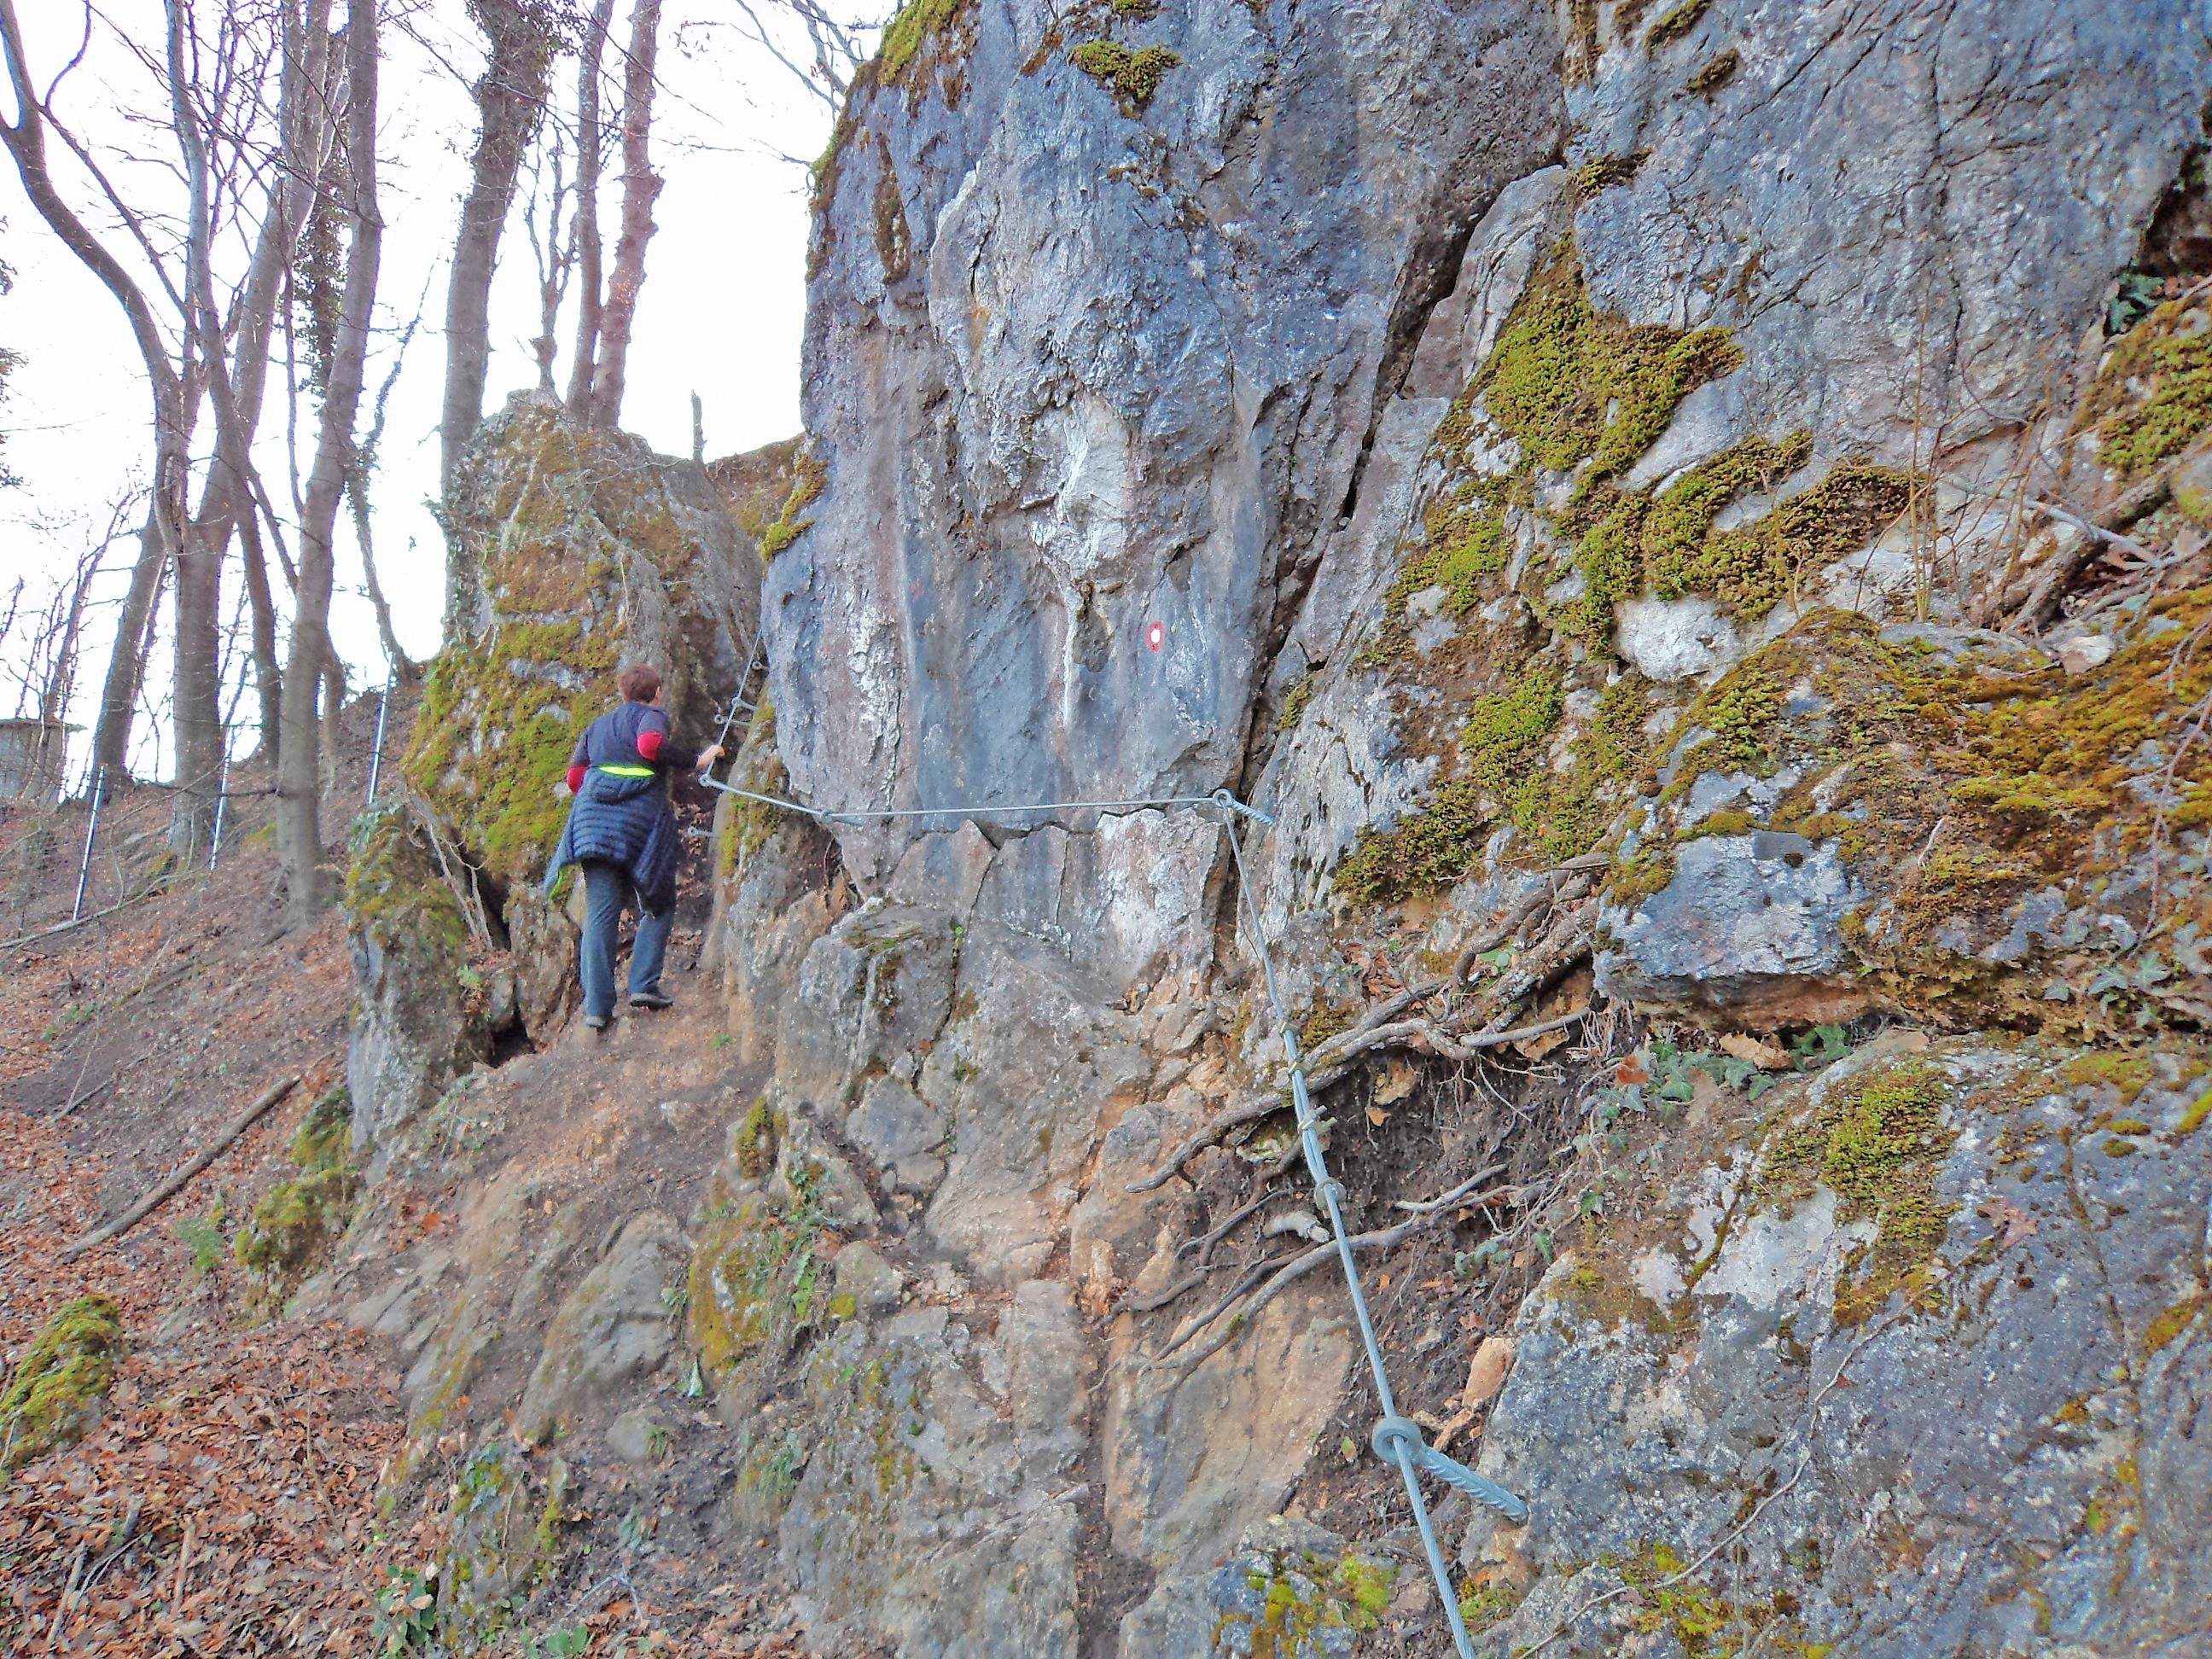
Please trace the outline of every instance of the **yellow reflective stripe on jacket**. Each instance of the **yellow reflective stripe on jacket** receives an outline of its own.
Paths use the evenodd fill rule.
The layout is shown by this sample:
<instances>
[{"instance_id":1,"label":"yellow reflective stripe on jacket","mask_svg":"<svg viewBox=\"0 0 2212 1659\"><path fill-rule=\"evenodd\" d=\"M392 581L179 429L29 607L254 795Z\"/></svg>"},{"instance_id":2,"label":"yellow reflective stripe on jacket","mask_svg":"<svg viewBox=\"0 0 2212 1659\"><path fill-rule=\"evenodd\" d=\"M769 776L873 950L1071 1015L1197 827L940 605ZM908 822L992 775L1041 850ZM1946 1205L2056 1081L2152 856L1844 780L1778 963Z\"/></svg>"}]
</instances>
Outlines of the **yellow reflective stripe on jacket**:
<instances>
[{"instance_id":1,"label":"yellow reflective stripe on jacket","mask_svg":"<svg viewBox=\"0 0 2212 1659\"><path fill-rule=\"evenodd\" d=\"M647 766L612 765L600 765L596 769L611 775L629 778L651 778L657 775L654 769Z\"/></svg>"}]
</instances>

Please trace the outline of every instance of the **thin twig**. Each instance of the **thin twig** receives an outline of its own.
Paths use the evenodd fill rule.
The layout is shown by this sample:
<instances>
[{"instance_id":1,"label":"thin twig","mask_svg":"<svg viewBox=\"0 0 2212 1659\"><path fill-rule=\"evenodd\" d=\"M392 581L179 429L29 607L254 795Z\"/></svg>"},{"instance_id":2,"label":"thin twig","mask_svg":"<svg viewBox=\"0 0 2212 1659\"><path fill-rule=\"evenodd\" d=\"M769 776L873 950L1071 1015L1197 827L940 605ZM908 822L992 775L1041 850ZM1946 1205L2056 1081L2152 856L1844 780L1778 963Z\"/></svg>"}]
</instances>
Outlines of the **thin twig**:
<instances>
[{"instance_id":1,"label":"thin twig","mask_svg":"<svg viewBox=\"0 0 2212 1659\"><path fill-rule=\"evenodd\" d=\"M1418 1201L1397 1200L1395 1208L1411 1213L1431 1213L1457 1204L1480 1182L1503 1171L1505 1165L1493 1163L1435 1199ZM1468 1203L1493 1201L1498 1197L1518 1194L1519 1187L1509 1186L1482 1195Z\"/></svg>"},{"instance_id":2,"label":"thin twig","mask_svg":"<svg viewBox=\"0 0 2212 1659\"><path fill-rule=\"evenodd\" d=\"M58 1253L58 1260L66 1262L126 1232L167 1200L216 1158L301 1080L295 1073L270 1086L258 1097L211 1143L115 1220L81 1237Z\"/></svg>"},{"instance_id":3,"label":"thin twig","mask_svg":"<svg viewBox=\"0 0 2212 1659\"><path fill-rule=\"evenodd\" d=\"M1219 1241L1241 1223L1275 1197L1286 1195L1264 1188L1259 1194L1205 1234L1185 1242L1176 1251L1179 1255L1194 1251L1203 1252Z\"/></svg>"},{"instance_id":4,"label":"thin twig","mask_svg":"<svg viewBox=\"0 0 2212 1659\"><path fill-rule=\"evenodd\" d=\"M1337 1258L1338 1246L1334 1241L1316 1246L1281 1267L1230 1324L1180 1366L1178 1381L1185 1378L1228 1343L1281 1291L1325 1262ZM1413 1234L1439 1224L1441 1214L1417 1217L1402 1223L1351 1237L1346 1243L1353 1250L1389 1249ZM1220 1316L1231 1297L1207 1315L1206 1319L1177 1338L1149 1364L1157 1368L1176 1347Z\"/></svg>"}]
</instances>

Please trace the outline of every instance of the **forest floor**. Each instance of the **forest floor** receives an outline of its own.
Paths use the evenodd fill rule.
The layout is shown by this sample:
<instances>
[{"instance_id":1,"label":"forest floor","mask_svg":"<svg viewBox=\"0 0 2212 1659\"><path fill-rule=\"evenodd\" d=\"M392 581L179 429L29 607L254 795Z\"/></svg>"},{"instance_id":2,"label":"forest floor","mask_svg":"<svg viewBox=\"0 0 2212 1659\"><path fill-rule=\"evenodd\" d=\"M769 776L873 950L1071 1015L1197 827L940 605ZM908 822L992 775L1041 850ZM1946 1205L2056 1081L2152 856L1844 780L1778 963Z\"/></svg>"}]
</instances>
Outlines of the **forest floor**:
<instances>
[{"instance_id":1,"label":"forest floor","mask_svg":"<svg viewBox=\"0 0 2212 1659\"><path fill-rule=\"evenodd\" d=\"M175 874L149 892L171 804L166 791L132 785L104 802L79 926L53 932L71 915L86 827L86 804L0 807L0 1378L12 1370L57 1312L82 1297L114 1304L127 1346L102 1407L82 1438L0 1476L0 1653L165 1659L185 1655L362 1655L410 1652L408 1597L439 1543L433 1505L398 1502L391 1477L406 1447L402 1357L392 1344L336 1322L277 1316L230 1248L258 1197L299 1171L290 1147L313 1103L343 1077L351 981L343 915L334 910L304 935L280 932L264 781L249 766L234 772L219 865ZM788 1637L751 1638L755 1598L725 1587L681 1620L682 1642L655 1630L653 1607L616 1590L577 1610L559 1645L518 1632L507 1645L519 1652L795 1653ZM113 1217L204 1148L272 1084L297 1078L280 1101L165 1203L120 1237L68 1260L69 1243ZM374 702L350 708L325 817L334 843L362 793ZM673 1023L632 1039L635 1058L696 1036Z\"/></svg>"},{"instance_id":2,"label":"forest floor","mask_svg":"<svg viewBox=\"0 0 2212 1659\"><path fill-rule=\"evenodd\" d=\"M133 786L105 801L83 908L97 919L58 933L71 910L88 816L82 802L0 812L0 929L9 941L0 957L0 1360L11 1368L56 1312L77 1297L105 1297L118 1309L128 1348L97 1421L78 1443L26 1464L0 1487L0 1651L126 1656L371 1651L380 1573L374 1502L377 1480L401 1437L392 1370L363 1338L340 1328L260 1320L222 1235L291 1164L286 1152L307 1109L342 1073L350 982L342 918L333 911L306 935L280 935L263 781L241 769L218 868L193 867L141 897L167 823L167 792ZM270 1085L298 1078L283 1098L166 1204L121 1237L68 1261L63 1250L206 1146ZM331 800L358 799L368 735L351 732L356 764L340 766Z\"/></svg>"}]
</instances>

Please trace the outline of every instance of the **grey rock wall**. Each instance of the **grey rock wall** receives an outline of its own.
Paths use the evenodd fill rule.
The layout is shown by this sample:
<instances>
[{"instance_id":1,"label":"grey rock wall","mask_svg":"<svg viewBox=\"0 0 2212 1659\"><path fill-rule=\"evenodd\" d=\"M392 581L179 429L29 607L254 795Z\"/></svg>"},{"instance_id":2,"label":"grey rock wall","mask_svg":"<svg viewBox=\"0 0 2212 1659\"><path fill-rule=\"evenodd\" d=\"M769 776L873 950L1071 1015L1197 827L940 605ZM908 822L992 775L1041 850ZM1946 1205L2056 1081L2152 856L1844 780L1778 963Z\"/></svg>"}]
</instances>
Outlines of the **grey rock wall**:
<instances>
[{"instance_id":1,"label":"grey rock wall","mask_svg":"<svg viewBox=\"0 0 2212 1659\"><path fill-rule=\"evenodd\" d=\"M965 5L855 97L823 177L811 278L805 417L820 491L796 502L765 580L780 756L799 794L826 805L908 808L1243 792L1278 817L1249 842L1294 995L1359 990L1337 947L1377 933L1450 957L1552 861L1639 810L1638 767L1725 672L1825 607L1957 624L2018 540L1986 493L2022 455L2058 453L2110 289L2203 129L2212 21L2203 4L1704 3L1189 5L1054 12L1022 0ZM1219 829L1199 813L1066 811L832 826L858 904L795 964L772 851L723 916L732 963L754 929L784 967L746 981L740 1027L781 1045L773 1104L842 1214L861 1213L907 1303L839 1331L836 1363L902 1379L889 1396L810 1382L811 1421L992 1448L864 1468L840 1450L808 1468L778 1537L817 1616L914 1651L1024 1650L1340 1652L1383 1622L1344 1540L1267 1529L1346 1382L1352 1347L1328 1289L1287 1297L1194 1376L1164 1386L1146 1358L1170 1328L1109 1310L1173 1279L1193 1196L1127 1189L1178 1137L1231 1100L1272 1032L1231 934ZM2032 1483L1955 1420L1936 1437L1924 1380L2021 1373L1996 1390L2021 1447L2119 1363L2103 1224L2051 1207L2066 1182L2162 1182L2152 1206L2176 1224L2205 1182L2182 1141L2170 1159L2022 1174L1962 1107L1944 1262L2020 1306L1849 1328L1825 1309L1863 1238L1827 1192L1644 1274L1703 1320L1688 1339L1574 1322L1565 1261L1523 1317L1522 1356L1483 1456L1540 1505L1526 1536L1474 1527L1466 1566L1520 1608L1497 1641L1538 1641L1585 1595L1626 1586L1571 1636L1587 1651L1704 1652L1638 1589L1736 1525L1738 1493L1784 1494L1724 1581L1685 1574L1717 1608L1792 1595L1790 1631L1887 1654L2042 1638L2033 1610L2076 1644L2181 1630L2199 1580L2175 1553L2075 1526L2131 1433L2176 1456L2180 1407L2067 1419ZM1574 277L1598 318L1667 331L1724 331L1734 365L1686 386L1619 459L1611 488L1650 501L1748 440L1805 451L1726 503L1707 534L1762 525L1852 460L1917 479L1912 518L1879 513L1755 603L1722 586L1676 594L1638 576L1595 626L1567 624L1594 580L1573 508L1593 477L1589 445L1553 471L1486 389L1503 338L1571 240ZM1898 871L1760 824L1683 842L1667 878L1615 902L1607 989L1658 1015L1755 1009L1797 1023L1864 1010L1846 914ZM1516 766L1571 781L1604 710L1632 702L1632 757L1575 801L1581 839L1483 799L1462 868L1408 919L1337 884L1346 854L1419 817L1469 763L1460 724L1534 683L1553 688L1553 726ZM1467 491L1498 502L1501 552L1468 600L1401 578ZM1978 1256L1967 1219L1992 1194L2048 1223L2031 1243ZM1153 85L1106 86L1077 57L1095 43L1171 50ZM1746 1146L1719 1140L1677 1170L1683 1191L1749 1193ZM1033 1424L993 1380L1039 1342L1056 1403ZM1998 1495L2039 1515L2035 1566L1999 1559ZM2062 1136L2095 1115L2063 1088L2036 1107ZM2011 1329L2079 1352L2064 1368L2022 1359ZM1984 1079L2011 1063L1971 1042L1943 1064ZM1030 1587L1019 1622L963 1575ZM1012 1488L1004 1469L1062 1454L1076 1462ZM896 1498L899 1544L854 1522ZM1913 1564L1879 1583L1878 1550L1911 1539ZM1125 1575L1109 1595L1079 1576L1085 1558ZM1810 1535L1837 1540L1815 1568L1788 1553ZM2111 1590L2125 1562L2162 1601ZM2145 1477L2146 1509L2187 1501Z\"/></svg>"}]
</instances>

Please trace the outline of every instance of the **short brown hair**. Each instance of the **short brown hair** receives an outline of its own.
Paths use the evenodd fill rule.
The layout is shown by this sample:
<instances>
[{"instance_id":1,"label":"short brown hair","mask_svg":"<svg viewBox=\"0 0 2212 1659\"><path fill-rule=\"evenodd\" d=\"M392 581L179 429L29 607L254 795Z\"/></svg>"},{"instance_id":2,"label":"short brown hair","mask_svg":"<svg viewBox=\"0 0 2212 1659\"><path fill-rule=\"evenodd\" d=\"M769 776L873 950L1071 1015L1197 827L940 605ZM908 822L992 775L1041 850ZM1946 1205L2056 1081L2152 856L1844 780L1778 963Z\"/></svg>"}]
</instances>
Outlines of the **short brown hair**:
<instances>
[{"instance_id":1,"label":"short brown hair","mask_svg":"<svg viewBox=\"0 0 2212 1659\"><path fill-rule=\"evenodd\" d=\"M623 668L616 678L620 694L628 701L649 703L661 690L661 678L658 670L649 664L635 663Z\"/></svg>"}]
</instances>

